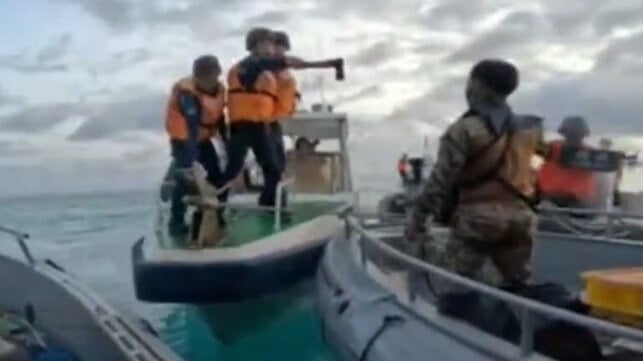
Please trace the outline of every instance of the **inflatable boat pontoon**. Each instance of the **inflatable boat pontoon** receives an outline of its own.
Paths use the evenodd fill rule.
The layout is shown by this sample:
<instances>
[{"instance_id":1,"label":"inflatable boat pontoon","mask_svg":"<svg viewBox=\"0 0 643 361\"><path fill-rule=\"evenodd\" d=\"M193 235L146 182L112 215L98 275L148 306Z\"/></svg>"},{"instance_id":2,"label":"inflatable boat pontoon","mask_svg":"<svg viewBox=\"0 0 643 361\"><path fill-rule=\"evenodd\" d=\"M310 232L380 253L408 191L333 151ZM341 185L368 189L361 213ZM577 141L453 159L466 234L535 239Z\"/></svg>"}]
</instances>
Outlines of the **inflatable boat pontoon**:
<instances>
[{"instance_id":1,"label":"inflatable boat pontoon","mask_svg":"<svg viewBox=\"0 0 643 361\"><path fill-rule=\"evenodd\" d=\"M541 322L562 322L566 330L591 330L598 334L594 359L635 361L643 359L643 331L627 327L535 301L463 278L435 265L424 262L402 251L401 225L382 224L375 215L368 219L347 216L346 230L329 243L317 273L317 297L323 335L327 343L342 361L356 361L360 360L383 361L403 360L408 361L485 360L553 360L537 351L544 346L535 341ZM579 272L614 267L639 266L643 264L643 246L636 242L569 235L540 238L535 244L534 267L537 278L556 282L577 291L582 288ZM435 289L446 282L472 291L493 302L503 302L512 308L519 328L514 343L486 332L470 323L447 316L437 311ZM436 229L435 242L443 245L447 236L446 229ZM568 342L571 347L581 347L581 352L592 348L579 342ZM486 312L494 317L500 317L493 312Z\"/></svg>"},{"instance_id":2,"label":"inflatable boat pontoon","mask_svg":"<svg viewBox=\"0 0 643 361\"><path fill-rule=\"evenodd\" d=\"M27 263L20 261L16 257L0 254L0 304L0 355L0 359L18 360L23 358L11 358L20 351L11 350L3 340L5 332L10 332L9 338L13 338L37 340L36 344L46 350L54 350L48 357L40 356L43 360L114 361L181 361L178 357L157 338L148 323L142 320L131 320L122 315L51 260L35 260L26 244L27 235L1 226L0 233L17 238Z\"/></svg>"},{"instance_id":3,"label":"inflatable boat pontoon","mask_svg":"<svg viewBox=\"0 0 643 361\"><path fill-rule=\"evenodd\" d=\"M186 239L178 239L167 234L167 209L160 211L154 236L137 241L132 250L136 294L138 299L150 302L211 303L216 302L239 301L282 289L314 274L324 246L341 225L336 213L353 203L352 182L346 141L348 134L348 120L345 114L313 112L301 113L283 123L285 135L310 139L335 140L339 141L339 151L304 153L289 151L287 171L289 180L281 183L278 190L278 205L274 208L256 207L256 194L240 194L231 196L226 206L226 227L223 239L216 246L200 249L186 249ZM286 221L282 217L279 192L287 189L292 190L287 211L292 216Z\"/></svg>"}]
</instances>

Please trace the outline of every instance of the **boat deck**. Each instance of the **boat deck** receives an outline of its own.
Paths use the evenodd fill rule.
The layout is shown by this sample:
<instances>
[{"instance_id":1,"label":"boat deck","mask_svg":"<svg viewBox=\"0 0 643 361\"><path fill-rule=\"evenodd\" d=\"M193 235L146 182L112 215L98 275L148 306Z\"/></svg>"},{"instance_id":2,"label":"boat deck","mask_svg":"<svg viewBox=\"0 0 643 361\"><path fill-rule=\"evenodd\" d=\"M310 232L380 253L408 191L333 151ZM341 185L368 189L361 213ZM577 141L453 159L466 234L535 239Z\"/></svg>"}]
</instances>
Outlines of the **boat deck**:
<instances>
[{"instance_id":1,"label":"boat deck","mask_svg":"<svg viewBox=\"0 0 643 361\"><path fill-rule=\"evenodd\" d=\"M222 241L216 245L209 248L230 248L243 246L311 220L317 217L324 215L331 214L345 204L345 202L339 201L306 201L292 202L289 208L291 215L289 222L282 221L281 226L276 230L274 226L274 212L251 210L241 210L227 211L226 219L227 223L226 235ZM182 237L175 237L170 235L167 231L167 226L157 232L159 245L161 249L183 249L188 248L188 242Z\"/></svg>"}]
</instances>

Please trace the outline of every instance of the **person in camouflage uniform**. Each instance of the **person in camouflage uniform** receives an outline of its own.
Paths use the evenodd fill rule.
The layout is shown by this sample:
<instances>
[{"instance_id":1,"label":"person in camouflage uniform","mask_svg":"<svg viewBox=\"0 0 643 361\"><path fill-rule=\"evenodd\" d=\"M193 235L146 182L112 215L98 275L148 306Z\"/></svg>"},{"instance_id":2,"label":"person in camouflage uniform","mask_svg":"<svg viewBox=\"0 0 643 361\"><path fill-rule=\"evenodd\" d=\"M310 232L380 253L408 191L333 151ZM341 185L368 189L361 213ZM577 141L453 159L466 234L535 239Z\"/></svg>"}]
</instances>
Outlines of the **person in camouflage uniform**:
<instances>
[{"instance_id":1,"label":"person in camouflage uniform","mask_svg":"<svg viewBox=\"0 0 643 361\"><path fill-rule=\"evenodd\" d=\"M470 109L449 126L441 138L437 161L421 193L415 201L406 233L411 249L428 239L427 219L431 218L435 221L449 225L451 231L441 263L458 274L489 282L481 277L481 270L486 259L490 258L502 277L503 283L525 282L530 276L530 261L536 221L533 198L535 194L536 172L532 167L532 158L543 146L542 118L531 116L515 116L505 100L518 87L518 70L511 64L502 60L488 59L480 62L472 68L466 88L466 99ZM425 257L435 259L437 255L425 255Z\"/></svg>"}]
</instances>

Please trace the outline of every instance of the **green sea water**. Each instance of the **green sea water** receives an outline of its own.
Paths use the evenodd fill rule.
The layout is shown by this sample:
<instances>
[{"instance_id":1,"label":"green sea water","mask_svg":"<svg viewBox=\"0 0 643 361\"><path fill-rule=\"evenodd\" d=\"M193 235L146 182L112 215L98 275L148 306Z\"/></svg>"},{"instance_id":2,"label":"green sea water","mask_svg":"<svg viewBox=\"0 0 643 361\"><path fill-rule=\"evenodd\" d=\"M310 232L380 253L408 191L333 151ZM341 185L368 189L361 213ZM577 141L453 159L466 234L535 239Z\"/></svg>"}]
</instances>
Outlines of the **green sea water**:
<instances>
[{"instance_id":1,"label":"green sea water","mask_svg":"<svg viewBox=\"0 0 643 361\"><path fill-rule=\"evenodd\" d=\"M335 361L330 350L323 343L315 310L313 279L276 294L241 303L201 306L166 304L151 304L139 302L134 295L131 270L130 247L137 239L146 234L152 225L153 213L153 192L130 192L125 193L38 197L26 199L0 200L0 224L24 230L32 235L30 245L36 256L51 258L93 289L114 306L127 314L145 318L172 349L187 361L272 361ZM0 236L0 251L18 254L15 244Z\"/></svg>"}]
</instances>

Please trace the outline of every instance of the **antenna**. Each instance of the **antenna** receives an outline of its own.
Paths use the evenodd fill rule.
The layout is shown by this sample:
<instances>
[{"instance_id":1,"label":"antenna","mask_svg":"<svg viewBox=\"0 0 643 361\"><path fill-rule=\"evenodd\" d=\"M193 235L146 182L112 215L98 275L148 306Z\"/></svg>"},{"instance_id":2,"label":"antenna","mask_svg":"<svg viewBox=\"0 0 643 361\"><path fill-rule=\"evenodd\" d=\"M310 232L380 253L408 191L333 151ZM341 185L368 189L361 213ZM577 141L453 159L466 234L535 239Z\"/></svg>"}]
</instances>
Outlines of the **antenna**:
<instances>
[{"instance_id":1,"label":"antenna","mask_svg":"<svg viewBox=\"0 0 643 361\"><path fill-rule=\"evenodd\" d=\"M324 77L322 73L319 74L319 79L320 101L322 105L322 106L324 110L327 106L324 89ZM318 57L319 55L320 59L323 55L323 50L322 35L319 32L317 35Z\"/></svg>"}]
</instances>

